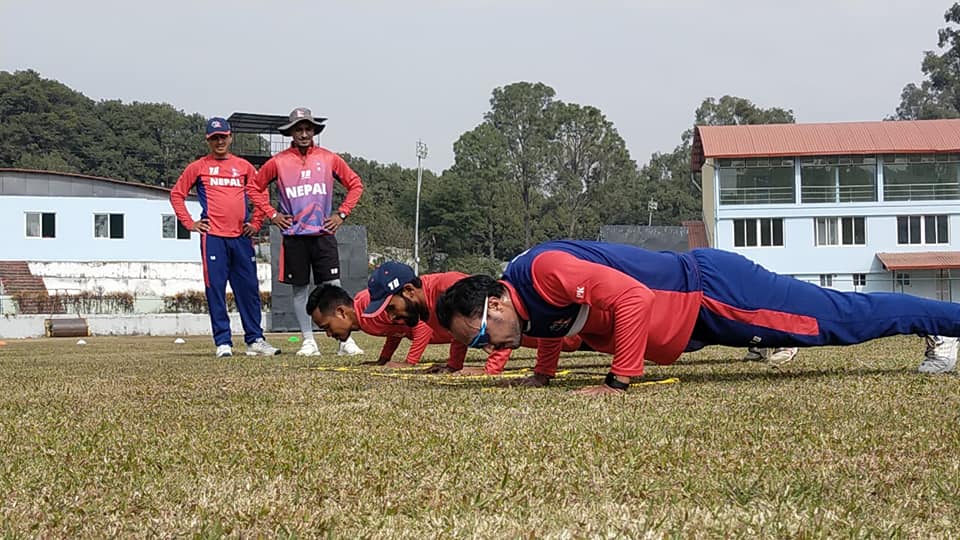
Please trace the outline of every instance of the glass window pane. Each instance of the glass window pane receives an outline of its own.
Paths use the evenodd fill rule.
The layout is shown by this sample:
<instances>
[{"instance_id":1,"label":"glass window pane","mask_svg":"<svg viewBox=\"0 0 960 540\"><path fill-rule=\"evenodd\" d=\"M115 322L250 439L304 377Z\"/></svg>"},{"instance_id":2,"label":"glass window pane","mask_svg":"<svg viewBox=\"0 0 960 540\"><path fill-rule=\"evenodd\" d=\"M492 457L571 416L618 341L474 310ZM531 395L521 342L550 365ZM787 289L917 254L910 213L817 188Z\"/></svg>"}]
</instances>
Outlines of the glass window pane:
<instances>
[{"instance_id":1,"label":"glass window pane","mask_svg":"<svg viewBox=\"0 0 960 540\"><path fill-rule=\"evenodd\" d=\"M859 245L866 245L865 234L865 218L861 217L853 219L854 231L854 244Z\"/></svg>"},{"instance_id":2,"label":"glass window pane","mask_svg":"<svg viewBox=\"0 0 960 540\"><path fill-rule=\"evenodd\" d=\"M936 227L937 229L937 221L936 216L924 216L924 241L928 244L935 244L937 240Z\"/></svg>"},{"instance_id":3,"label":"glass window pane","mask_svg":"<svg viewBox=\"0 0 960 540\"><path fill-rule=\"evenodd\" d=\"M783 233L783 219L773 219L773 245L778 246L784 246Z\"/></svg>"},{"instance_id":4,"label":"glass window pane","mask_svg":"<svg viewBox=\"0 0 960 540\"><path fill-rule=\"evenodd\" d=\"M734 245L737 247L745 247L745 220L734 220Z\"/></svg>"},{"instance_id":5,"label":"glass window pane","mask_svg":"<svg viewBox=\"0 0 960 540\"><path fill-rule=\"evenodd\" d=\"M948 224L948 216L944 215L940 216L937 216L937 243L949 243L948 234L949 229Z\"/></svg>"},{"instance_id":6,"label":"glass window pane","mask_svg":"<svg viewBox=\"0 0 960 540\"><path fill-rule=\"evenodd\" d=\"M765 246L770 246L772 241L771 234L772 233L771 220L769 219L760 219L760 245Z\"/></svg>"},{"instance_id":7,"label":"glass window pane","mask_svg":"<svg viewBox=\"0 0 960 540\"><path fill-rule=\"evenodd\" d=\"M826 218L815 218L816 238L816 245L821 246L826 245Z\"/></svg>"},{"instance_id":8,"label":"glass window pane","mask_svg":"<svg viewBox=\"0 0 960 540\"><path fill-rule=\"evenodd\" d=\"M830 165L801 165L801 202L806 203L813 203L836 202L836 192L834 187L835 167Z\"/></svg>"},{"instance_id":9,"label":"glass window pane","mask_svg":"<svg viewBox=\"0 0 960 540\"><path fill-rule=\"evenodd\" d=\"M27 237L40 237L41 233L40 213L25 213L25 233Z\"/></svg>"},{"instance_id":10,"label":"glass window pane","mask_svg":"<svg viewBox=\"0 0 960 540\"><path fill-rule=\"evenodd\" d=\"M110 214L110 238L116 239L120 239L124 238L124 214Z\"/></svg>"},{"instance_id":11,"label":"glass window pane","mask_svg":"<svg viewBox=\"0 0 960 540\"><path fill-rule=\"evenodd\" d=\"M854 235L853 218L841 218L841 241L843 245L851 245L854 243L853 238Z\"/></svg>"},{"instance_id":12,"label":"glass window pane","mask_svg":"<svg viewBox=\"0 0 960 540\"><path fill-rule=\"evenodd\" d=\"M920 216L908 216L909 226L909 243L914 244L921 244L921 221Z\"/></svg>"},{"instance_id":13,"label":"glass window pane","mask_svg":"<svg viewBox=\"0 0 960 540\"><path fill-rule=\"evenodd\" d=\"M907 217L903 216L899 216L897 219L898 244L907 244L909 239L909 230L908 221Z\"/></svg>"},{"instance_id":14,"label":"glass window pane","mask_svg":"<svg viewBox=\"0 0 960 540\"><path fill-rule=\"evenodd\" d=\"M94 234L95 238L109 238L109 226L108 215L104 214L94 214Z\"/></svg>"},{"instance_id":15,"label":"glass window pane","mask_svg":"<svg viewBox=\"0 0 960 540\"><path fill-rule=\"evenodd\" d=\"M176 234L175 216L167 215L162 215L162 238L166 239L170 239L175 238Z\"/></svg>"},{"instance_id":16,"label":"glass window pane","mask_svg":"<svg viewBox=\"0 0 960 540\"><path fill-rule=\"evenodd\" d=\"M184 227L182 223L174 217L177 229L177 239L190 239L192 233L185 227Z\"/></svg>"},{"instance_id":17,"label":"glass window pane","mask_svg":"<svg viewBox=\"0 0 960 540\"><path fill-rule=\"evenodd\" d=\"M839 245L838 232L838 218L827 218L827 240L830 245Z\"/></svg>"},{"instance_id":18,"label":"glass window pane","mask_svg":"<svg viewBox=\"0 0 960 540\"><path fill-rule=\"evenodd\" d=\"M838 168L838 197L840 202L869 201L876 201L876 165L852 165Z\"/></svg>"},{"instance_id":19,"label":"glass window pane","mask_svg":"<svg viewBox=\"0 0 960 540\"><path fill-rule=\"evenodd\" d=\"M723 168L719 169L720 191L720 204L749 204L794 203L794 170L792 166L769 166L753 167Z\"/></svg>"},{"instance_id":20,"label":"glass window pane","mask_svg":"<svg viewBox=\"0 0 960 540\"><path fill-rule=\"evenodd\" d=\"M757 237L757 219L750 219L745 221L746 227L746 246L758 246Z\"/></svg>"},{"instance_id":21,"label":"glass window pane","mask_svg":"<svg viewBox=\"0 0 960 540\"><path fill-rule=\"evenodd\" d=\"M41 234L43 238L55 238L55 213L43 213L41 217Z\"/></svg>"}]
</instances>

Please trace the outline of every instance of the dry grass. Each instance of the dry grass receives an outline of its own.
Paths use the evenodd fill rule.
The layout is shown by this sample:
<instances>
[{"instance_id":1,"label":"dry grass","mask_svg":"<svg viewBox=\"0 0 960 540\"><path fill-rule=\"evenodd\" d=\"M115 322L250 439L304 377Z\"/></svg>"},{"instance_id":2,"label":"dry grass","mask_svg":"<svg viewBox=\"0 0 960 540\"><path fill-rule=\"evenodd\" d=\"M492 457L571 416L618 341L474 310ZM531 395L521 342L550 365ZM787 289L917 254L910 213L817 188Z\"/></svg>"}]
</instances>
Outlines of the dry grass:
<instances>
[{"instance_id":1,"label":"dry grass","mask_svg":"<svg viewBox=\"0 0 960 540\"><path fill-rule=\"evenodd\" d=\"M635 388L625 397L592 399L570 395L564 390L600 380L609 359L598 355L574 354L561 361L572 373L547 389L496 388L486 379L459 385L370 375L383 369L366 366L345 373L315 369L326 366L355 366L361 361L337 356L213 359L210 338L192 337L186 345L172 345L172 338L94 338L83 348L72 339L14 340L0 350L0 531L11 537L213 537L230 536L372 538L821 537L960 537L960 396L957 376L922 377L913 373L923 347L917 338L893 338L858 347L809 350L782 370L737 360L743 351L717 348L686 356L675 367L650 367L648 378L678 376L681 384ZM376 357L379 341L358 335L369 360ZM511 367L531 366L532 352L520 351ZM430 347L430 359L443 359L446 347Z\"/></svg>"}]
</instances>

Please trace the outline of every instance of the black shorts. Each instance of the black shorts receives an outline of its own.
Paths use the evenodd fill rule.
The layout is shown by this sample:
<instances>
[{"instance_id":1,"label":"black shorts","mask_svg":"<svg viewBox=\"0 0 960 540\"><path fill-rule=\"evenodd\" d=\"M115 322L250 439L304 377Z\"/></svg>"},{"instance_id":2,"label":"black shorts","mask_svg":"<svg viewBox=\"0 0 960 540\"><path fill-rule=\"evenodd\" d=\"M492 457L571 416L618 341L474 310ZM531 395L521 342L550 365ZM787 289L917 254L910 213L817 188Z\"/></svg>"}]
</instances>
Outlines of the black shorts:
<instances>
[{"instance_id":1,"label":"black shorts","mask_svg":"<svg viewBox=\"0 0 960 540\"><path fill-rule=\"evenodd\" d=\"M339 260L338 245L334 235L307 236L303 235L283 236L280 257L279 279L282 283L301 286L309 285L311 268L313 273L313 283L317 284L333 280L339 279Z\"/></svg>"}]
</instances>

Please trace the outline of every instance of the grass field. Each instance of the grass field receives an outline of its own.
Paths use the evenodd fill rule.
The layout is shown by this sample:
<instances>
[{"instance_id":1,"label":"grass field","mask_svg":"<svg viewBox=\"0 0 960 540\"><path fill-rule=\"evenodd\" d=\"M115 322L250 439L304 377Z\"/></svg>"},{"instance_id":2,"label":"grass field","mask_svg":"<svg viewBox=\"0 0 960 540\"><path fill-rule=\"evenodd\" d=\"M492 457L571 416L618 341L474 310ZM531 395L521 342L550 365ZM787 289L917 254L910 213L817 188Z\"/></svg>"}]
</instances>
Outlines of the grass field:
<instances>
[{"instance_id":1,"label":"grass field","mask_svg":"<svg viewBox=\"0 0 960 540\"><path fill-rule=\"evenodd\" d=\"M209 337L194 337L177 346L171 338L88 338L89 345L77 347L75 338L11 341L0 349L0 531L8 537L235 537L438 538L753 537L960 537L960 379L955 376L919 376L913 372L923 352L918 338L892 338L856 347L808 350L781 370L738 360L743 351L716 347L683 357L674 367L649 367L646 379L679 378L680 383L635 387L625 396L592 398L570 395L566 390L601 381L610 357L581 353L560 360L567 374L545 389L499 388L490 380L411 375L358 364L376 358L380 341L356 334L365 357L304 359L288 353L271 359L239 357L217 361ZM533 351L519 350L508 368L531 367ZM446 347L432 346L427 353L432 362L445 358Z\"/></svg>"}]
</instances>

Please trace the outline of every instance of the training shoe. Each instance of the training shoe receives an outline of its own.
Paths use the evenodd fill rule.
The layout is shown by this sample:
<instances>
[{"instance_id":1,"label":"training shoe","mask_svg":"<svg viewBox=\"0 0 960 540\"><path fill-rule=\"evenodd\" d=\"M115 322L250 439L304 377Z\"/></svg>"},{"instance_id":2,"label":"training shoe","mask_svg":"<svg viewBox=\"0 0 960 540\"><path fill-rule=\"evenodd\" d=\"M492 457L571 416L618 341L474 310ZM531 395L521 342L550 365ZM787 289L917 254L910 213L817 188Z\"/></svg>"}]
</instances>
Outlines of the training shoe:
<instances>
[{"instance_id":1,"label":"training shoe","mask_svg":"<svg viewBox=\"0 0 960 540\"><path fill-rule=\"evenodd\" d=\"M228 357L232 357L232 346L228 344L218 345L216 351L216 357L219 358Z\"/></svg>"},{"instance_id":2,"label":"training shoe","mask_svg":"<svg viewBox=\"0 0 960 540\"><path fill-rule=\"evenodd\" d=\"M271 345L263 338L258 338L257 340L247 345L246 356L271 356L280 354L281 350Z\"/></svg>"},{"instance_id":3,"label":"training shoe","mask_svg":"<svg viewBox=\"0 0 960 540\"><path fill-rule=\"evenodd\" d=\"M933 336L926 336L925 340L926 348L924 358L918 368L918 373L931 374L937 374L948 373L954 371L957 359L958 339L953 337Z\"/></svg>"},{"instance_id":4,"label":"training shoe","mask_svg":"<svg viewBox=\"0 0 960 540\"><path fill-rule=\"evenodd\" d=\"M305 339L303 342L301 347L296 354L299 356L320 356L320 352L317 344L314 339Z\"/></svg>"},{"instance_id":5,"label":"training shoe","mask_svg":"<svg viewBox=\"0 0 960 540\"><path fill-rule=\"evenodd\" d=\"M743 358L743 360L748 361L764 361L770 355L771 349L767 348L749 347L746 354Z\"/></svg>"},{"instance_id":6,"label":"training shoe","mask_svg":"<svg viewBox=\"0 0 960 540\"><path fill-rule=\"evenodd\" d=\"M361 355L365 353L355 342L351 336L346 341L340 342L338 353L337 352L338 356L345 356L343 355L352 356Z\"/></svg>"},{"instance_id":7,"label":"training shoe","mask_svg":"<svg viewBox=\"0 0 960 540\"><path fill-rule=\"evenodd\" d=\"M784 364L794 359L798 352L798 347L783 347L781 348L776 348L773 352L766 357L767 361L776 366Z\"/></svg>"}]
</instances>

